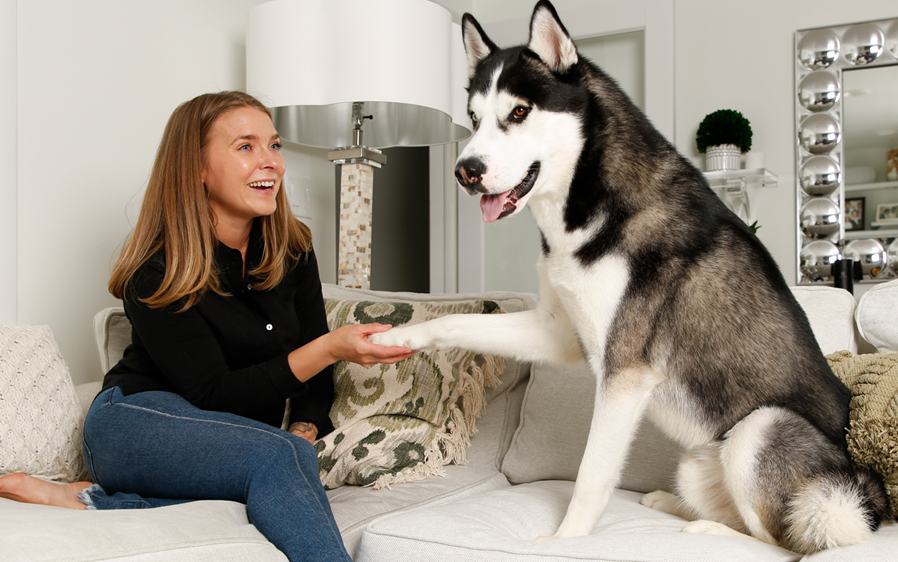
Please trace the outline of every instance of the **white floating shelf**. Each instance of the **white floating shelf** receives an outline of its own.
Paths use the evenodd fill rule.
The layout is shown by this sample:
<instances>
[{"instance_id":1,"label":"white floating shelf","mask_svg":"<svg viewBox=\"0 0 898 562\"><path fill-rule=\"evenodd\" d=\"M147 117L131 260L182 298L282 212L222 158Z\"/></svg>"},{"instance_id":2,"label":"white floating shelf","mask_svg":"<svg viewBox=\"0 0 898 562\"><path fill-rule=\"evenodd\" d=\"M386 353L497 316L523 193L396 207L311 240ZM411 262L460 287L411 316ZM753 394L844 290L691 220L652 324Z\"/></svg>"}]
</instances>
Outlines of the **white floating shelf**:
<instances>
[{"instance_id":1,"label":"white floating shelf","mask_svg":"<svg viewBox=\"0 0 898 562\"><path fill-rule=\"evenodd\" d=\"M884 238L889 238L898 237L898 229L881 229L877 230L846 230L844 238L846 240L877 238L881 239Z\"/></svg>"},{"instance_id":2,"label":"white floating shelf","mask_svg":"<svg viewBox=\"0 0 898 562\"><path fill-rule=\"evenodd\" d=\"M724 189L729 192L738 192L747 187L774 187L778 186L778 176L769 170L762 168L756 169L745 169L710 172L703 172L711 188L718 189Z\"/></svg>"},{"instance_id":3,"label":"white floating shelf","mask_svg":"<svg viewBox=\"0 0 898 562\"><path fill-rule=\"evenodd\" d=\"M887 182L882 182L859 184L846 184L845 189L846 192L878 189L898 188L898 181L889 181Z\"/></svg>"}]
</instances>

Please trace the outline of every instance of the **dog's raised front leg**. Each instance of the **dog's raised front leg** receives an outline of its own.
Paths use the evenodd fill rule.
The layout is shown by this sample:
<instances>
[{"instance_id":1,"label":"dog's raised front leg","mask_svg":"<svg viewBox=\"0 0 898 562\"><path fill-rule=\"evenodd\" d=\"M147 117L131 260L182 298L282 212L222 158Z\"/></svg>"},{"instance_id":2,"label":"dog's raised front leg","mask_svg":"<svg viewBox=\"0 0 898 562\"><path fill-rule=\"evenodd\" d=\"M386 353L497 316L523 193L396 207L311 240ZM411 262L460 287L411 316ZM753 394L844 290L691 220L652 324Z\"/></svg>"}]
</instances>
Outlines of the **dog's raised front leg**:
<instances>
[{"instance_id":1,"label":"dog's raised front leg","mask_svg":"<svg viewBox=\"0 0 898 562\"><path fill-rule=\"evenodd\" d=\"M565 364L583 362L583 357L578 340L566 314L561 310L550 312L540 309L521 312L489 315L477 314L450 315L419 324L395 328L385 332L372 335L369 339L376 344L390 346L398 345L418 350L429 350L443 348L460 348L479 353L499 355L525 361L547 361Z\"/></svg>"},{"instance_id":2,"label":"dog's raised front leg","mask_svg":"<svg viewBox=\"0 0 898 562\"><path fill-rule=\"evenodd\" d=\"M595 408L583 458L580 465L573 495L566 514L557 532L552 538L561 538L587 535L592 531L605 511L613 490L619 482L620 476L628 451L653 389L663 379L650 367L638 367L618 372L598 381Z\"/></svg>"}]
</instances>

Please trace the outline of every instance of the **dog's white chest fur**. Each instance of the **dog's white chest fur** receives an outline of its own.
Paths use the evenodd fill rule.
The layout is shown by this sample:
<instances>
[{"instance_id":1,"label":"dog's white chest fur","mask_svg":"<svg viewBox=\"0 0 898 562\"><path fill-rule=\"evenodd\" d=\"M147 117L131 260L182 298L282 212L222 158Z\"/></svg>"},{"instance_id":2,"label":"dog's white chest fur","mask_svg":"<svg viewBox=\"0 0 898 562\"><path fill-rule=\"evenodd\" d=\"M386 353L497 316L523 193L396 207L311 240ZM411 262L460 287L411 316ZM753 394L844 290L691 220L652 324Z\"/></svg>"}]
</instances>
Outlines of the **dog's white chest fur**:
<instances>
[{"instance_id":1,"label":"dog's white chest fur","mask_svg":"<svg viewBox=\"0 0 898 562\"><path fill-rule=\"evenodd\" d=\"M568 314L587 359L594 364L603 360L610 330L619 306L624 296L629 279L629 268L626 258L616 255L609 255L588 266L582 265L578 259L570 253L554 252L540 259L537 267L546 273L540 280L549 286L541 288L541 305L547 308L547 312L554 315ZM552 306L552 299L549 293L554 293L558 305Z\"/></svg>"}]
</instances>

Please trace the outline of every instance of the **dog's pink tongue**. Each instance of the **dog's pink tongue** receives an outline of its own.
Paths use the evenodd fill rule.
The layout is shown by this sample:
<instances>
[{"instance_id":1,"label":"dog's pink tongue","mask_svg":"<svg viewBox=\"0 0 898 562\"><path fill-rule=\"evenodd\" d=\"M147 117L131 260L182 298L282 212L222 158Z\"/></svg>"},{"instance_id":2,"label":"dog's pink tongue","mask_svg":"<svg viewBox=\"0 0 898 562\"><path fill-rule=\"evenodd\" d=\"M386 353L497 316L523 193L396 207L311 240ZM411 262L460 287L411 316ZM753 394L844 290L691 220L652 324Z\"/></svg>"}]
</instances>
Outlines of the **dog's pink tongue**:
<instances>
[{"instance_id":1,"label":"dog's pink tongue","mask_svg":"<svg viewBox=\"0 0 898 562\"><path fill-rule=\"evenodd\" d=\"M505 201L505 194L498 194L499 195L486 194L481 197L480 203L483 221L489 223L496 221L501 213L503 209Z\"/></svg>"}]
</instances>

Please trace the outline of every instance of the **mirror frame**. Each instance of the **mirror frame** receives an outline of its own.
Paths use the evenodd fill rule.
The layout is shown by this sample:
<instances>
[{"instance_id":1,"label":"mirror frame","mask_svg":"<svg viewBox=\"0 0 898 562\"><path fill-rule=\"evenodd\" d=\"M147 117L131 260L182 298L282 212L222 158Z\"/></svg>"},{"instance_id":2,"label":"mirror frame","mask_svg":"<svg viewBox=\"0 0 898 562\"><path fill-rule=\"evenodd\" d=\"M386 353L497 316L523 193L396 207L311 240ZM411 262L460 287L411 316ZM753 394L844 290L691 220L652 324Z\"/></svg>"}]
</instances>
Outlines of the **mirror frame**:
<instances>
[{"instance_id":1,"label":"mirror frame","mask_svg":"<svg viewBox=\"0 0 898 562\"><path fill-rule=\"evenodd\" d=\"M831 277L810 277L805 271L820 271L820 265L803 264L801 251L813 243L829 241L837 250L840 259L847 243L860 238L853 236L847 238L844 224L845 200L844 132L842 71L892 65L898 65L898 18L894 18L799 30L794 35L793 58L795 71L793 97L795 106L794 121L796 200L796 232L797 236L796 267L799 284L833 283ZM814 238L804 235L802 225L802 208L812 200L827 198L837 205L839 210L839 229L834 234ZM811 158L828 155L835 162L838 170L838 187L829 194L808 194L803 186L802 169ZM802 82L807 79L807 83L827 84L825 72L835 76L838 92L821 90L816 97L801 89ZM892 234L881 238L862 238L861 240L878 240L883 246L883 259L889 243L898 243L898 237ZM871 282L881 282L895 279L886 275L874 278ZM877 53L875 32L878 28L881 39ZM819 129L815 135L809 126L815 123ZM821 49L809 48L816 41ZM815 244L814 249L820 249L823 245ZM816 191L811 185L808 191ZM836 256L830 252L829 259ZM886 264L883 270L889 272Z\"/></svg>"}]
</instances>

